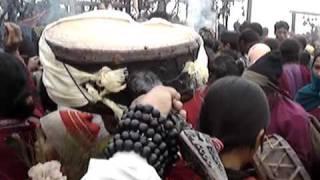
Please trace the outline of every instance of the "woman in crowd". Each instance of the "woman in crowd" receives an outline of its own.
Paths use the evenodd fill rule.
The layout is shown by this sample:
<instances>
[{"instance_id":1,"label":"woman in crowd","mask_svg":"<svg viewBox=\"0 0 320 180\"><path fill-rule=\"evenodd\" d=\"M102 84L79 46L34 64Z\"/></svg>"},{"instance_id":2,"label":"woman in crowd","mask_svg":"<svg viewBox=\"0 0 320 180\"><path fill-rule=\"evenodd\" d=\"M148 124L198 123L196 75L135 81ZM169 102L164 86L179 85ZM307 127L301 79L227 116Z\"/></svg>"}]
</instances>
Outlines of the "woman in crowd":
<instances>
[{"instance_id":1,"label":"woman in crowd","mask_svg":"<svg viewBox=\"0 0 320 180\"><path fill-rule=\"evenodd\" d=\"M310 170L314 161L315 161L312 140L312 136L310 126L310 118L308 113L298 104L294 102L286 92L279 88L279 79L282 73L281 53L271 52L262 57L243 74L243 77L260 85L263 89L268 99L271 115L270 124L267 129L267 134L277 134L283 137L289 143L305 166L307 170Z\"/></svg>"},{"instance_id":2,"label":"woman in crowd","mask_svg":"<svg viewBox=\"0 0 320 180\"><path fill-rule=\"evenodd\" d=\"M297 102L304 107L304 109L318 119L312 119L311 124L311 128L313 136L313 147L315 152L318 152L314 155L319 159L320 146L319 143L320 136L319 129L313 127L319 127L320 111L319 104L320 106L320 95L319 97L320 89L320 54L317 54L314 59L314 60L312 64L312 70L311 68L312 74L311 83L307 85L298 91L296 98ZM314 179L319 179L320 176L318 170L320 166L320 164L318 160L314 166L313 165L312 171L312 175Z\"/></svg>"},{"instance_id":3,"label":"woman in crowd","mask_svg":"<svg viewBox=\"0 0 320 180\"><path fill-rule=\"evenodd\" d=\"M23 41L23 36L20 28L17 24L9 22L5 22L6 33L4 37L4 48L5 52L14 56L19 60L27 74L28 78L27 88L32 94L35 104L34 115L39 117L39 118L44 114L44 110L40 101L40 99L39 95L37 91L36 85L32 76L32 71L37 70L39 67L39 61L37 57L30 58L29 62L26 62L23 58L20 52L20 48Z\"/></svg>"},{"instance_id":4,"label":"woman in crowd","mask_svg":"<svg viewBox=\"0 0 320 180\"><path fill-rule=\"evenodd\" d=\"M310 83L310 73L309 69L305 66L300 64L299 61L299 55L302 49L298 41L294 39L287 39L282 42L282 43L280 47L283 63L284 61L283 68L283 72L280 78L280 83L279 85L281 89L287 92L292 100L293 100L298 90L309 83Z\"/></svg>"},{"instance_id":5,"label":"woman in crowd","mask_svg":"<svg viewBox=\"0 0 320 180\"><path fill-rule=\"evenodd\" d=\"M320 119L320 107L319 109L320 101L320 94L319 96L320 90L320 54L317 54L314 59L313 63L312 64L312 76L311 83L307 85L298 91L296 98L296 101L304 107L306 111L307 111L313 115Z\"/></svg>"},{"instance_id":6,"label":"woman in crowd","mask_svg":"<svg viewBox=\"0 0 320 180\"><path fill-rule=\"evenodd\" d=\"M33 138L35 126L33 123L38 121L38 119L33 117L32 116L34 108L34 103L31 94L28 90L27 74L23 66L18 59L11 55L4 53L0 53L0 80L1 84L0 91L0 160L0 180L12 180L27 179L28 166L32 165L27 163L21 159L20 149L13 148L22 143L16 143L20 140L24 142L29 142L31 147L33 146Z\"/></svg>"}]
</instances>

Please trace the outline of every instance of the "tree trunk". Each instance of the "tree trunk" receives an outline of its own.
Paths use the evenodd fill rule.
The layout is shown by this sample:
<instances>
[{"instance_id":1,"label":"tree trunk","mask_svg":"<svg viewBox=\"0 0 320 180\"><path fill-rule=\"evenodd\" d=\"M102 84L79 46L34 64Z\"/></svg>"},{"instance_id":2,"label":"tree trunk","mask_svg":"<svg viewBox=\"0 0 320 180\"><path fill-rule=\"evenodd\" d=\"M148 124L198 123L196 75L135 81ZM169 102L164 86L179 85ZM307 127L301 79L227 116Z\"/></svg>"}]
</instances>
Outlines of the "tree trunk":
<instances>
[{"instance_id":1,"label":"tree trunk","mask_svg":"<svg viewBox=\"0 0 320 180\"><path fill-rule=\"evenodd\" d=\"M168 2L166 1L168 0L159 0L158 3L157 12L162 12L166 13L166 7Z\"/></svg>"}]
</instances>

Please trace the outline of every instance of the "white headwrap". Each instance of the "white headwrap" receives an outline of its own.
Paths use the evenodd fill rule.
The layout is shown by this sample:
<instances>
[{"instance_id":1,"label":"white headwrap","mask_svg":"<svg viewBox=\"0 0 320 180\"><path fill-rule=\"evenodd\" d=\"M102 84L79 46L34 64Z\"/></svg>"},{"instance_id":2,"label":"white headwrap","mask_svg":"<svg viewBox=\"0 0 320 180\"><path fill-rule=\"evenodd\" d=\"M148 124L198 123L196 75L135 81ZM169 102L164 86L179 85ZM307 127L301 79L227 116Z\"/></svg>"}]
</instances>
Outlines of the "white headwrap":
<instances>
[{"instance_id":1,"label":"white headwrap","mask_svg":"<svg viewBox=\"0 0 320 180\"><path fill-rule=\"evenodd\" d=\"M269 52L271 51L270 47L265 44L261 43L258 43L254 45L249 49L248 56L249 62L249 66L253 65L253 64L263 56Z\"/></svg>"},{"instance_id":2,"label":"white headwrap","mask_svg":"<svg viewBox=\"0 0 320 180\"><path fill-rule=\"evenodd\" d=\"M126 74L126 69L120 69L112 70L108 67L104 67L96 73L90 74L58 61L45 39L46 30L62 22L84 17L100 17L100 16L113 18L127 21L134 22L130 16L124 13L115 11L95 11L62 19L47 26L42 35L39 44L39 48L40 60L43 66L43 82L47 90L49 97L56 103L61 106L72 107L82 107L86 105L90 102L97 102L99 101L105 104L113 110L117 117L121 117L125 107L114 102L106 97L105 95L119 92L126 88L125 80ZM199 85L202 85L206 83L208 79L208 71L207 67L208 59L204 50L202 41L198 59L194 62L187 63L184 70L188 72L197 79ZM159 19L154 19L146 23L169 23ZM100 93L93 87L98 86L104 90ZM94 86L88 82L95 82Z\"/></svg>"},{"instance_id":3,"label":"white headwrap","mask_svg":"<svg viewBox=\"0 0 320 180\"><path fill-rule=\"evenodd\" d=\"M82 107L86 105L90 102L94 102L101 101L113 110L117 117L121 117L125 107L117 104L104 96L111 93L116 93L126 88L125 79L126 69L122 69L112 70L108 67L104 67L99 71L92 74L81 71L71 66L64 64L57 60L55 56L45 39L46 30L59 23L70 20L89 16L90 17L108 16L110 17L114 17L128 21L132 21L131 17L123 13L115 11L105 12L107 11L96 11L62 19L47 26L42 35L39 44L39 50L40 60L43 66L43 82L47 90L49 97L56 103L61 106L72 107ZM104 92L98 92L91 84L87 83L89 81L94 81L98 86L103 88Z\"/></svg>"}]
</instances>

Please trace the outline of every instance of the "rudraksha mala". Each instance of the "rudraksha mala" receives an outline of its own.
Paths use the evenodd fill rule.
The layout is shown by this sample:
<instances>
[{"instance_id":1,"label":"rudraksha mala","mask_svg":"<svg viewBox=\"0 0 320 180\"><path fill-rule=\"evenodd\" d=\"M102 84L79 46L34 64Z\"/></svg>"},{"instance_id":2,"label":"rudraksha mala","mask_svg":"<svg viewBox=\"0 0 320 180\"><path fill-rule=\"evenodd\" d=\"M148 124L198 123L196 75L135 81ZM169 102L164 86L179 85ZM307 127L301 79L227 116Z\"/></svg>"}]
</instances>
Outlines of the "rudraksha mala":
<instances>
[{"instance_id":1,"label":"rudraksha mala","mask_svg":"<svg viewBox=\"0 0 320 180\"><path fill-rule=\"evenodd\" d=\"M106 158L111 158L116 152L125 152L134 151L146 159L149 164L154 167L160 176L164 175L165 168L169 165L175 162L178 158L178 147L177 140L180 130L177 129L177 123L174 116L170 115L166 118L162 117L159 111L148 105L138 105L129 108L129 109L122 118L119 125L119 132L112 137L108 146L105 151Z\"/></svg>"}]
</instances>

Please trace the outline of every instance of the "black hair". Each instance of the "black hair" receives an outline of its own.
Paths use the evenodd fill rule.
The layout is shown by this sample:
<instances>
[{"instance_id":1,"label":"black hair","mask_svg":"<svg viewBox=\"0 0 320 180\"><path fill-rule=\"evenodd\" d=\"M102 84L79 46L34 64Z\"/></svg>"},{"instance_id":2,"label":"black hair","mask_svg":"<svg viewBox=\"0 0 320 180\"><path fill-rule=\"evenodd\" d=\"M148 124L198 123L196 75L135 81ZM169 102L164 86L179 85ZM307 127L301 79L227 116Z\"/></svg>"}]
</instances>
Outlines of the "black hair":
<instances>
[{"instance_id":1,"label":"black hair","mask_svg":"<svg viewBox=\"0 0 320 180\"><path fill-rule=\"evenodd\" d=\"M236 52L239 48L239 33L230 31L226 31L222 33L221 32L220 39L221 43L224 45L225 45L229 44L231 49L236 50Z\"/></svg>"},{"instance_id":2,"label":"black hair","mask_svg":"<svg viewBox=\"0 0 320 180\"><path fill-rule=\"evenodd\" d=\"M305 49L307 45L307 41L305 37L301 35L298 35L294 37L300 44L302 49Z\"/></svg>"},{"instance_id":3,"label":"black hair","mask_svg":"<svg viewBox=\"0 0 320 180\"><path fill-rule=\"evenodd\" d=\"M257 23L250 23L248 27L249 28L254 31L260 36L263 36L263 26L262 28L261 24Z\"/></svg>"},{"instance_id":4,"label":"black hair","mask_svg":"<svg viewBox=\"0 0 320 180\"><path fill-rule=\"evenodd\" d=\"M305 51L300 52L299 56L299 60L300 64L304 65L308 67L309 67L311 59L311 56L307 51L303 50Z\"/></svg>"},{"instance_id":5,"label":"black hair","mask_svg":"<svg viewBox=\"0 0 320 180\"><path fill-rule=\"evenodd\" d=\"M270 47L271 51L276 51L280 49L280 44L279 40L272 38L268 38L264 40L264 43Z\"/></svg>"},{"instance_id":6,"label":"black hair","mask_svg":"<svg viewBox=\"0 0 320 180\"><path fill-rule=\"evenodd\" d=\"M282 58L285 63L290 62L298 62L299 60L299 55L301 48L300 44L297 40L293 39L287 39L283 41L280 46L280 50L281 52Z\"/></svg>"},{"instance_id":7,"label":"black hair","mask_svg":"<svg viewBox=\"0 0 320 180\"><path fill-rule=\"evenodd\" d=\"M231 56L234 60L238 60L240 57L240 56L237 51L235 51L230 49L227 49L220 51L220 55L226 55Z\"/></svg>"},{"instance_id":8,"label":"black hair","mask_svg":"<svg viewBox=\"0 0 320 180\"><path fill-rule=\"evenodd\" d=\"M152 89L154 87L158 85L162 85L162 83L158 76L152 72L150 71L135 71L137 72L133 72L129 75L128 82L128 88L130 92L130 94L134 97L132 98L136 98L141 95L146 93Z\"/></svg>"},{"instance_id":9,"label":"black hair","mask_svg":"<svg viewBox=\"0 0 320 180\"><path fill-rule=\"evenodd\" d=\"M276 24L274 26L274 33L276 33L278 29L284 28L285 29L288 31L289 31L289 27L290 28L288 23L284 21L280 21L276 22Z\"/></svg>"},{"instance_id":10,"label":"black hair","mask_svg":"<svg viewBox=\"0 0 320 180\"><path fill-rule=\"evenodd\" d=\"M318 58L320 57L320 53L317 53L314 57L312 62L312 66L311 66L312 68L317 59Z\"/></svg>"},{"instance_id":11,"label":"black hair","mask_svg":"<svg viewBox=\"0 0 320 180\"><path fill-rule=\"evenodd\" d=\"M263 30L263 36L267 37L269 33L269 29L266 27L264 27Z\"/></svg>"},{"instance_id":12,"label":"black hair","mask_svg":"<svg viewBox=\"0 0 320 180\"><path fill-rule=\"evenodd\" d=\"M218 51L219 47L219 41L216 40L213 33L208 29L206 28L201 28L199 31L199 33L202 38L204 42L204 46L211 49L216 53Z\"/></svg>"},{"instance_id":13,"label":"black hair","mask_svg":"<svg viewBox=\"0 0 320 180\"><path fill-rule=\"evenodd\" d=\"M27 98L32 94L27 90L27 74L26 70L21 62L13 56L9 54L5 53L0 53L0 81L1 85L0 92L0 116L8 118L26 118L31 115L34 108L34 104L27 102Z\"/></svg>"},{"instance_id":14,"label":"black hair","mask_svg":"<svg viewBox=\"0 0 320 180\"><path fill-rule=\"evenodd\" d=\"M211 85L206 96L205 96L203 105L200 113L199 130L202 132L219 139L224 143L224 149L222 153L228 152L238 148L254 148L256 144L256 139L262 129L267 128L270 114L267 99L262 89L254 83L239 77L226 77L217 81Z\"/></svg>"},{"instance_id":15,"label":"black hair","mask_svg":"<svg viewBox=\"0 0 320 180\"><path fill-rule=\"evenodd\" d=\"M205 46L205 50L208 57L208 62L210 62L212 60L213 61L217 53L212 50L213 49Z\"/></svg>"},{"instance_id":16,"label":"black hair","mask_svg":"<svg viewBox=\"0 0 320 180\"><path fill-rule=\"evenodd\" d=\"M255 31L248 29L242 32L241 33L239 37L239 42L240 50L242 54L247 53L248 53L249 49L256 43L260 41L260 37Z\"/></svg>"},{"instance_id":17,"label":"black hair","mask_svg":"<svg viewBox=\"0 0 320 180\"><path fill-rule=\"evenodd\" d=\"M246 28L249 28L250 23L246 21L245 21L240 25L239 30L241 32L242 32L246 30L248 29Z\"/></svg>"},{"instance_id":18,"label":"black hair","mask_svg":"<svg viewBox=\"0 0 320 180\"><path fill-rule=\"evenodd\" d=\"M209 68L209 80L211 83L216 80L222 78L226 76L232 76L230 75L236 76L240 76L242 73L242 64L231 56L230 56L226 54L222 54L215 57L214 59L210 58L209 59L208 70Z\"/></svg>"},{"instance_id":19,"label":"black hair","mask_svg":"<svg viewBox=\"0 0 320 180\"><path fill-rule=\"evenodd\" d=\"M246 43L254 43L259 41L260 39L259 35L255 32L256 31L250 30L249 29L244 31L240 34L239 39L239 41L244 41Z\"/></svg>"},{"instance_id":20,"label":"black hair","mask_svg":"<svg viewBox=\"0 0 320 180\"><path fill-rule=\"evenodd\" d=\"M22 40L23 40L19 48L19 50L20 54L27 57L28 58L35 56L38 54L38 42L39 40L34 30L34 29L31 28L26 26L20 26L22 34Z\"/></svg>"}]
</instances>

